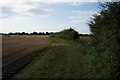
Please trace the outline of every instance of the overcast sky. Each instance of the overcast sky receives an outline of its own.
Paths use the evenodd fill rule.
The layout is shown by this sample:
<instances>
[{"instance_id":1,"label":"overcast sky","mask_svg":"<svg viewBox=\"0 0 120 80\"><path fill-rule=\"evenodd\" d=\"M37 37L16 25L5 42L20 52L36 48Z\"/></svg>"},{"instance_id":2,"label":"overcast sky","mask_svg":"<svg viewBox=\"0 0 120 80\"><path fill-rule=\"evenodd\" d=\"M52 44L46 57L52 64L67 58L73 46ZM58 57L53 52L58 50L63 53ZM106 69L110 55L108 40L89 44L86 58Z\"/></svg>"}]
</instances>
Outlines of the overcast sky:
<instances>
[{"instance_id":1,"label":"overcast sky","mask_svg":"<svg viewBox=\"0 0 120 80\"><path fill-rule=\"evenodd\" d=\"M25 1L19 2L15 2L15 1L13 2L1 3L0 6L2 12L1 12L0 16L1 26L1 30L0 30L2 33L17 32L31 32L35 31L40 32L46 31L53 32L60 31L64 29L70 28L71 27L78 31L80 33L90 33L89 28L90 27L86 24L91 17L92 19L92 15L97 13L99 11L98 4L99 6L98 2L62 2L23 2Z\"/></svg>"}]
</instances>

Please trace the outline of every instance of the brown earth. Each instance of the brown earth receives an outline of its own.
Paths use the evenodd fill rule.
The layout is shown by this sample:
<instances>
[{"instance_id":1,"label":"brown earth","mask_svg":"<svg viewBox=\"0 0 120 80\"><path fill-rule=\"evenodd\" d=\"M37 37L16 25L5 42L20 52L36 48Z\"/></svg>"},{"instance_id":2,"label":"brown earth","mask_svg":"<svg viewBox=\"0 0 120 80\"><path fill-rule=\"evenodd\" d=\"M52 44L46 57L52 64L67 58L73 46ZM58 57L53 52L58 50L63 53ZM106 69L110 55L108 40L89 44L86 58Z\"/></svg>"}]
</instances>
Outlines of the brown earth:
<instances>
[{"instance_id":1,"label":"brown earth","mask_svg":"<svg viewBox=\"0 0 120 80\"><path fill-rule=\"evenodd\" d=\"M46 46L48 38L48 36L32 35L12 35L10 36L2 36L2 63L3 71L3 75L10 74L14 73L15 71L16 70L21 67L25 65L27 63L28 63L31 58L37 54L41 52L39 51ZM14 70L11 70L12 69Z\"/></svg>"}]
</instances>

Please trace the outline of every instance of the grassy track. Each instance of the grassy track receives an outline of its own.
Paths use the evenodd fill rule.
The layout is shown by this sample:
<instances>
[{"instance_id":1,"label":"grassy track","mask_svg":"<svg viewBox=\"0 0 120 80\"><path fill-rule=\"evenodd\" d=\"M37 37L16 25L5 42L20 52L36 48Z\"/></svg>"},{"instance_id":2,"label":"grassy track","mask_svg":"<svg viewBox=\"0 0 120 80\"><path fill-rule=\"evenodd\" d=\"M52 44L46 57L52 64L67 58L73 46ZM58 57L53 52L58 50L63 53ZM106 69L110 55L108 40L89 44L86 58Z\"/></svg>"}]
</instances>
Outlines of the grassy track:
<instances>
[{"instance_id":1,"label":"grassy track","mask_svg":"<svg viewBox=\"0 0 120 80\"><path fill-rule=\"evenodd\" d=\"M44 55L36 60L35 60L25 69L21 71L21 72L14 76L14 78L21 78L19 77L26 78L87 78L92 75L88 75L86 74L90 71L88 70L87 69L86 63L87 64L84 54L85 55L86 53L86 49L83 44L87 43L88 39L88 37L85 43L83 42L82 41L86 39L87 38L80 39L82 40L81 43L65 40L56 38L53 38L49 40L50 44L49 45L50 49L44 53Z\"/></svg>"}]
</instances>

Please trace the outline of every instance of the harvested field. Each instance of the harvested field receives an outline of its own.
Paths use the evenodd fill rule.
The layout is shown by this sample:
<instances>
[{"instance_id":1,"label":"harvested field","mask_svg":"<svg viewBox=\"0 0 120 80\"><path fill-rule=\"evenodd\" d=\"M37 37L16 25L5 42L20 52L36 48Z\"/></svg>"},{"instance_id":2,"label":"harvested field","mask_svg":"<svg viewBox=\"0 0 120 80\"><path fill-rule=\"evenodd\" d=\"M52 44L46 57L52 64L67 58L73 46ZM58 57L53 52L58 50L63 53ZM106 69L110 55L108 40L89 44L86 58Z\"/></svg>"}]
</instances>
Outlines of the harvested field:
<instances>
[{"instance_id":1,"label":"harvested field","mask_svg":"<svg viewBox=\"0 0 120 80\"><path fill-rule=\"evenodd\" d=\"M3 49L2 54L3 52L2 57L3 58L2 63L3 63L2 66L3 70L2 68L3 74L2 72L3 78L9 78L16 72L30 62L33 58L41 53L43 48L46 46L48 38L48 36L43 36L37 35L39 36L32 35L26 36L28 35L14 35L10 36L2 36L2 51Z\"/></svg>"}]
</instances>

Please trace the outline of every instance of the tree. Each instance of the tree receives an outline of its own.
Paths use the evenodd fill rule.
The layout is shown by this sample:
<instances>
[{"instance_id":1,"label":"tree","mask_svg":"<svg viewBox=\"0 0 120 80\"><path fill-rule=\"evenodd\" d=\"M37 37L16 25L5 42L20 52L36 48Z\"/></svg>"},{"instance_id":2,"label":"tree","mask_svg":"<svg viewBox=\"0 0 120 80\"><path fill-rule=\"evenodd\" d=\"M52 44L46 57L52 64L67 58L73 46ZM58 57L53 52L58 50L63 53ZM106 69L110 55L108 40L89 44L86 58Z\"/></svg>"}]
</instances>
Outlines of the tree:
<instances>
[{"instance_id":1,"label":"tree","mask_svg":"<svg viewBox=\"0 0 120 80\"><path fill-rule=\"evenodd\" d=\"M46 35L49 35L48 31L47 33L46 31Z\"/></svg>"},{"instance_id":2,"label":"tree","mask_svg":"<svg viewBox=\"0 0 120 80\"><path fill-rule=\"evenodd\" d=\"M15 34L11 32L7 35L13 35Z\"/></svg>"},{"instance_id":3,"label":"tree","mask_svg":"<svg viewBox=\"0 0 120 80\"><path fill-rule=\"evenodd\" d=\"M26 33L24 32L22 32L21 35L26 35Z\"/></svg>"},{"instance_id":4,"label":"tree","mask_svg":"<svg viewBox=\"0 0 120 80\"><path fill-rule=\"evenodd\" d=\"M34 31L33 34L34 35L38 35L38 33Z\"/></svg>"},{"instance_id":5,"label":"tree","mask_svg":"<svg viewBox=\"0 0 120 80\"><path fill-rule=\"evenodd\" d=\"M42 35L41 31L40 33L39 31L39 35Z\"/></svg>"}]
</instances>

